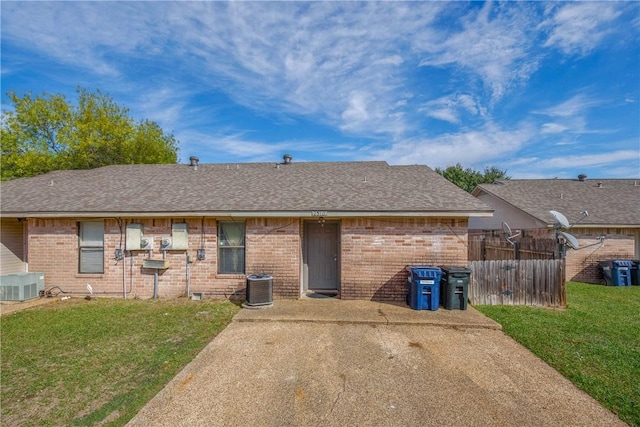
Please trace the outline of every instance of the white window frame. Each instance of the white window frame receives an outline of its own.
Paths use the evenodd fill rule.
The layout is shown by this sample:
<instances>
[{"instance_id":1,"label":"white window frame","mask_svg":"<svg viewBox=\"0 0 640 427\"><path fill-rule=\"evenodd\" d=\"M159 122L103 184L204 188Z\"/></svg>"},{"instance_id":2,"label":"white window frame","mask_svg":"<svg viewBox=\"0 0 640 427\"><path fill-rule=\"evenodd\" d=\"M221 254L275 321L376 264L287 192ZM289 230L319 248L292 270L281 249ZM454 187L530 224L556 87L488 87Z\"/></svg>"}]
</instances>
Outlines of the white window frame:
<instances>
[{"instance_id":1,"label":"white window frame","mask_svg":"<svg viewBox=\"0 0 640 427\"><path fill-rule=\"evenodd\" d=\"M217 250L218 262L218 274L228 274L232 275L241 274L245 274L246 267L245 263L246 255L246 226L244 221L218 221L217 225L218 251ZM233 260L234 268L230 269L224 268L227 267L228 256L232 256ZM235 237L227 234L232 230L236 233ZM238 235L240 231L242 236Z\"/></svg>"},{"instance_id":2,"label":"white window frame","mask_svg":"<svg viewBox=\"0 0 640 427\"><path fill-rule=\"evenodd\" d=\"M80 274L104 274L104 221L82 221L78 223L78 242L79 250L78 255L78 270ZM93 237L88 233L94 233ZM93 230L89 229L93 226Z\"/></svg>"}]
</instances>

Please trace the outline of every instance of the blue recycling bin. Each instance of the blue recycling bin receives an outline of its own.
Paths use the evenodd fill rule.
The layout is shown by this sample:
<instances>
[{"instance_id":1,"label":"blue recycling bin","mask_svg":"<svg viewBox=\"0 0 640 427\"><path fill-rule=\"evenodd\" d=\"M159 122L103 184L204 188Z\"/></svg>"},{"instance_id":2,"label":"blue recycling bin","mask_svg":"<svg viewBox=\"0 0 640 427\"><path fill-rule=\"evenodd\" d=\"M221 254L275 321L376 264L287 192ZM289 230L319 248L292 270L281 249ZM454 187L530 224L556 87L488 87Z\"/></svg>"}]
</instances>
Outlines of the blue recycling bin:
<instances>
[{"instance_id":1,"label":"blue recycling bin","mask_svg":"<svg viewBox=\"0 0 640 427\"><path fill-rule=\"evenodd\" d=\"M427 310L434 311L438 310L440 303L440 281L442 273L440 267L422 266L408 266L409 273L408 282L409 288L408 301L411 308L417 310Z\"/></svg>"},{"instance_id":2,"label":"blue recycling bin","mask_svg":"<svg viewBox=\"0 0 640 427\"><path fill-rule=\"evenodd\" d=\"M604 261L600 261L599 264L606 285L611 286L631 286L632 282L632 270L634 266L634 262L630 260L606 260Z\"/></svg>"}]
</instances>

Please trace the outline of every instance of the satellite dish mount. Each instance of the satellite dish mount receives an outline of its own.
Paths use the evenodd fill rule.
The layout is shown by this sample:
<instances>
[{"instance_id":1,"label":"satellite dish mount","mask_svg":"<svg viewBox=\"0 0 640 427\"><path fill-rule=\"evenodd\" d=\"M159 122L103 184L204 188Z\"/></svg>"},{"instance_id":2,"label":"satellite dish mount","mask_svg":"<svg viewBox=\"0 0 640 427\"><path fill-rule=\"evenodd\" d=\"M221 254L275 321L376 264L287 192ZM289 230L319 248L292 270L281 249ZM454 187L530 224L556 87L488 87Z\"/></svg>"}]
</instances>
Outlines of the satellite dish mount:
<instances>
[{"instance_id":1,"label":"satellite dish mount","mask_svg":"<svg viewBox=\"0 0 640 427\"><path fill-rule=\"evenodd\" d=\"M515 246L516 242L512 239L514 239L522 234L520 232L514 233L512 232L511 228L506 222L502 222L502 228L504 233L504 237L508 242L514 246Z\"/></svg>"},{"instance_id":2,"label":"satellite dish mount","mask_svg":"<svg viewBox=\"0 0 640 427\"><path fill-rule=\"evenodd\" d=\"M548 212L555 220L554 228L556 231L556 240L558 244L558 252L561 258L565 258L567 248L578 250L597 245L604 245L604 236L600 236L597 238L598 242L586 246L580 247L577 239L573 235L563 231L560 231L561 228L567 230L589 216L589 213L585 210L581 212L581 218L572 225L569 222L565 215L557 211L552 210Z\"/></svg>"}]
</instances>

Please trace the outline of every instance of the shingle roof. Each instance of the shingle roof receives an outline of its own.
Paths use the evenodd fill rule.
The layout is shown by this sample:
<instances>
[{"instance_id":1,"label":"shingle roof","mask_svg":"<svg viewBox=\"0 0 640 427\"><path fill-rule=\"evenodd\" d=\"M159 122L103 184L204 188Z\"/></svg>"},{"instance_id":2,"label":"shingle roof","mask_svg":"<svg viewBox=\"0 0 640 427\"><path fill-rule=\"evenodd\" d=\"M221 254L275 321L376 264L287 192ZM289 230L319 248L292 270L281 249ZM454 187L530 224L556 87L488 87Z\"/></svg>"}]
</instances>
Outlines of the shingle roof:
<instances>
[{"instance_id":1,"label":"shingle roof","mask_svg":"<svg viewBox=\"0 0 640 427\"><path fill-rule=\"evenodd\" d=\"M306 213L310 211L398 213L416 212L422 215L452 213L457 216L484 215L493 211L487 205L450 183L426 166L391 166L384 162L296 162L277 166L273 163L199 164L196 171L189 165L116 165L89 170L57 171L35 177L12 180L1 183L1 211L4 216L107 214L186 214L273 212Z\"/></svg>"},{"instance_id":2,"label":"shingle roof","mask_svg":"<svg viewBox=\"0 0 640 427\"><path fill-rule=\"evenodd\" d=\"M501 180L496 183L479 185L472 194L477 196L483 192L494 196L538 219L552 226L555 221L548 211L553 210L563 213L572 224L580 219L582 211L587 210L590 215L580 222L580 226L614 225L627 226L640 226L640 179L589 179L584 181L565 179L548 179L544 180Z\"/></svg>"}]
</instances>

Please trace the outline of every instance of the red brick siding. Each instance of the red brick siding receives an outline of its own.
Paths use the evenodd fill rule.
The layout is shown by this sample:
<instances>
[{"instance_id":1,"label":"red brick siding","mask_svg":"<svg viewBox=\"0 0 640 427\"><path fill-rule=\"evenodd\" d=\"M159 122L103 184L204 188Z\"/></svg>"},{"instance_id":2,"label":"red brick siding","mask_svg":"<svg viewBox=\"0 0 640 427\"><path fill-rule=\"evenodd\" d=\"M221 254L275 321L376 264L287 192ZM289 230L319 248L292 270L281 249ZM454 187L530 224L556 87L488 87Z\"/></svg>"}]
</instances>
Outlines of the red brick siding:
<instances>
[{"instance_id":1,"label":"red brick siding","mask_svg":"<svg viewBox=\"0 0 640 427\"><path fill-rule=\"evenodd\" d=\"M134 219L119 221L112 219L105 219L105 274L78 274L78 254L77 219L31 219L28 223L28 239L29 271L45 271L46 287L56 285L68 292L86 293L86 284L90 284L96 294L118 296L125 290L128 297L150 298L153 294L154 282L154 270L142 268L143 260L149 256L147 251L125 251L125 259L114 261L114 250L120 246L124 250L126 223L142 223L145 235L154 237L153 259L162 259L162 253L159 249L160 237L170 235L172 222L187 222L189 238L189 250L166 251L169 269L158 271L158 294L161 298L186 295L188 278L190 291L225 297L244 296L246 281L245 274L235 275L217 274L217 220L212 218ZM341 223L341 298L352 299L403 300L406 292L406 264L440 265L446 264L467 265L467 221L452 219L344 219ZM267 273L274 276L274 298L297 298L300 294L301 251L302 245L302 220L288 218L261 218L246 220L246 274ZM198 261L195 256L199 248L205 249L205 259ZM187 263L187 254L192 258L192 263Z\"/></svg>"},{"instance_id":2,"label":"red brick siding","mask_svg":"<svg viewBox=\"0 0 640 427\"><path fill-rule=\"evenodd\" d=\"M406 265L467 265L467 221L456 219L409 219L343 219L341 234L341 297L345 299L357 299L403 301L407 292L407 273L405 269Z\"/></svg>"},{"instance_id":3,"label":"red brick siding","mask_svg":"<svg viewBox=\"0 0 640 427\"><path fill-rule=\"evenodd\" d=\"M589 283L600 283L602 279L602 275L600 271L598 262L601 260L620 259L634 259L635 243L634 236L630 229L626 229L608 228L610 229L591 229L587 230L575 229L571 229L570 233L574 235L578 240L582 249L578 250L568 250L566 260L566 274L567 280L584 282ZM596 245L586 248L589 244L597 243L596 237L605 235L605 240L602 246Z\"/></svg>"},{"instance_id":4,"label":"red brick siding","mask_svg":"<svg viewBox=\"0 0 640 427\"><path fill-rule=\"evenodd\" d=\"M289 218L259 218L257 219L248 219L246 223L246 268L247 274L269 274L273 276L273 292L275 298L298 298L300 294L301 240L301 231L300 220Z\"/></svg>"},{"instance_id":5,"label":"red brick siding","mask_svg":"<svg viewBox=\"0 0 640 427\"><path fill-rule=\"evenodd\" d=\"M187 222L189 238L188 250L167 250L165 256L169 263L169 269L158 271L158 296L171 297L186 295L188 278L190 291L226 297L243 297L246 285L246 275L217 274L217 221L213 219L177 219L126 219L120 224L114 219L105 219L104 254L104 274L79 274L78 269L79 251L77 229L78 219L31 219L28 224L28 243L29 271L45 271L46 287L57 285L65 291L81 294L86 294L86 285L91 284L95 294L121 296L125 290L128 297L140 297L147 298L153 296L155 270L141 268L144 259L150 257L147 251L126 251L124 260L114 261L115 248L125 248L125 232L127 223L139 223L143 225L144 235L154 237L153 259L162 259L163 254L159 248L161 236L170 235L172 222ZM246 274L266 272L274 276L274 297L298 297L300 286L299 278L300 264L300 228L298 219L251 219L246 221ZM196 255L199 248L205 248L205 259L198 261ZM187 253L191 258L193 263L187 264Z\"/></svg>"}]
</instances>

